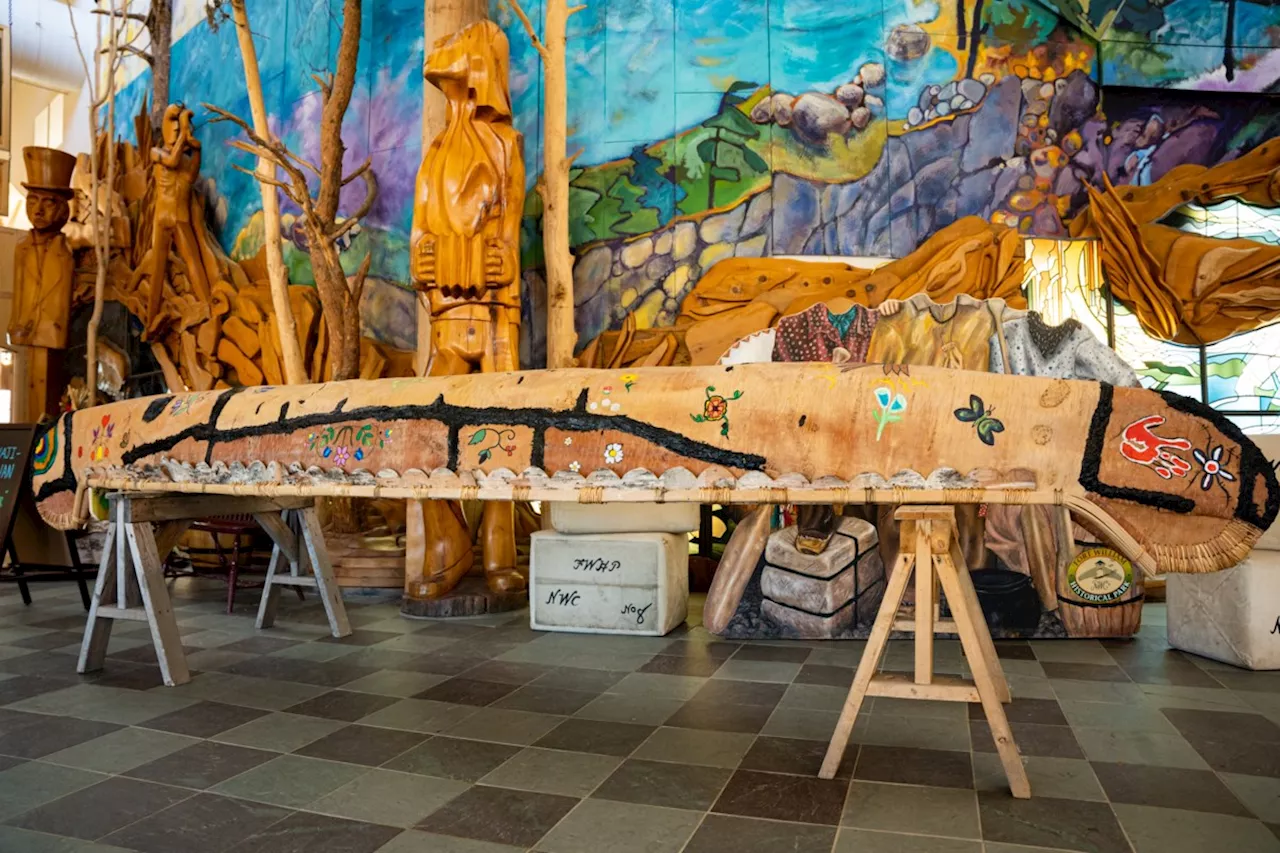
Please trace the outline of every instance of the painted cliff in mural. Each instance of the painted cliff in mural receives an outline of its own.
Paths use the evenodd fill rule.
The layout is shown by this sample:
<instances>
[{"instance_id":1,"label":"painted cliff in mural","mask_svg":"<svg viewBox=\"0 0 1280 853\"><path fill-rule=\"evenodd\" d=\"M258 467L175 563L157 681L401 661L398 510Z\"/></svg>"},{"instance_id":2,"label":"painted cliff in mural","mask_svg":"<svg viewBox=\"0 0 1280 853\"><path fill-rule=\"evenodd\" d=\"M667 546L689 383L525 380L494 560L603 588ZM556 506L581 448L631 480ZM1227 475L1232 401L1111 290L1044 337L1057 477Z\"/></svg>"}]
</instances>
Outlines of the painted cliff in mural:
<instances>
[{"instance_id":1,"label":"painted cliff in mural","mask_svg":"<svg viewBox=\"0 0 1280 853\"><path fill-rule=\"evenodd\" d=\"M1243 93L1271 92L1280 80L1280 7L1255 0L861 0L835 4L817 0L612 0L592 3L571 19L569 38L569 151L582 149L572 176L571 211L579 337L582 344L633 314L640 328L671 323L682 298L707 268L722 259L787 253L901 257L958 217L975 215L1050 237L1085 203L1086 182L1150 183L1178 163L1227 160L1276 133L1280 118ZM351 270L371 250L373 282L365 293L366 334L407 350L416 339L407 250L414 170L421 157L422 4L398 0L366 5L360 79L345 125L351 166L371 155L383 192L342 257ZM340 4L333 0L290 0L254 11L262 73L274 130L304 155L314 147L319 101L309 74L327 67L338 39ZM235 258L251 257L261 244L260 200L254 182L231 167L251 162L228 146L231 129L196 117L220 239ZM207 102L248 113L233 31L200 20L175 42L173 92L188 104ZM518 20L502 0L494 0L490 15L509 33L512 99L532 186L540 163L541 66ZM539 202L530 192L523 231L525 365L540 364L543 326ZM292 280L309 282L304 242L286 202L283 229ZM143 97L145 74L126 89L126 101ZM534 21L541 19L540 4L525 5Z\"/></svg>"}]
</instances>

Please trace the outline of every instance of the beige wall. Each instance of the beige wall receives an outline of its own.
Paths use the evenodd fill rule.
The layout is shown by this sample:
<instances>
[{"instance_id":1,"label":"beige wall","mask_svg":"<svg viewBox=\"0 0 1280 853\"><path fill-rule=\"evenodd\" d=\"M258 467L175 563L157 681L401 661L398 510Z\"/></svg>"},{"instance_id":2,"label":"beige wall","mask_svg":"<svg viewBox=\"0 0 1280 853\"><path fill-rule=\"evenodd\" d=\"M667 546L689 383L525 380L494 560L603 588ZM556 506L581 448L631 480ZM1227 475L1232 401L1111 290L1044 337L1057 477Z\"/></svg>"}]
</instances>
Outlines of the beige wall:
<instances>
[{"instance_id":1,"label":"beige wall","mask_svg":"<svg viewBox=\"0 0 1280 853\"><path fill-rule=\"evenodd\" d=\"M14 253L18 242L26 236L26 232L0 227L0 349L4 349L8 337L4 332L8 327L13 302L14 282ZM0 366L0 387L9 390L20 387L17 383L22 375L22 358L20 352L16 356L12 368ZM21 394L12 394L11 399L13 408L12 415L12 422L22 422L24 415L24 402Z\"/></svg>"}]
</instances>

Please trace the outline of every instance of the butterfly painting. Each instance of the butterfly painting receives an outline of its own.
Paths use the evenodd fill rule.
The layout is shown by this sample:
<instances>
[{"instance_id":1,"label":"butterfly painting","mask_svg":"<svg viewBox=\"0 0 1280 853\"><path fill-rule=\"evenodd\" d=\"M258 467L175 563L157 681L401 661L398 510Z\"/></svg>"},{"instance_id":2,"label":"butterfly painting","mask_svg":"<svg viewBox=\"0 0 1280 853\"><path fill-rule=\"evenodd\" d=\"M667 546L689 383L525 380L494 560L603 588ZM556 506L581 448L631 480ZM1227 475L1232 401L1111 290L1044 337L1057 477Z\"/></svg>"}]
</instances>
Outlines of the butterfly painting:
<instances>
[{"instance_id":1,"label":"butterfly painting","mask_svg":"<svg viewBox=\"0 0 1280 853\"><path fill-rule=\"evenodd\" d=\"M984 402L979 396L971 394L969 398L969 406L965 408L959 408L954 410L955 417L962 422L974 424L979 439L988 446L994 446L996 433L1004 432L1004 424L994 416L995 406L987 408Z\"/></svg>"},{"instance_id":2,"label":"butterfly painting","mask_svg":"<svg viewBox=\"0 0 1280 853\"><path fill-rule=\"evenodd\" d=\"M879 409L873 413L873 417L877 423L876 440L879 441L886 426L890 423L900 421L907 407L907 398L901 393L896 393L889 387L882 385L874 388L874 393Z\"/></svg>"}]
</instances>

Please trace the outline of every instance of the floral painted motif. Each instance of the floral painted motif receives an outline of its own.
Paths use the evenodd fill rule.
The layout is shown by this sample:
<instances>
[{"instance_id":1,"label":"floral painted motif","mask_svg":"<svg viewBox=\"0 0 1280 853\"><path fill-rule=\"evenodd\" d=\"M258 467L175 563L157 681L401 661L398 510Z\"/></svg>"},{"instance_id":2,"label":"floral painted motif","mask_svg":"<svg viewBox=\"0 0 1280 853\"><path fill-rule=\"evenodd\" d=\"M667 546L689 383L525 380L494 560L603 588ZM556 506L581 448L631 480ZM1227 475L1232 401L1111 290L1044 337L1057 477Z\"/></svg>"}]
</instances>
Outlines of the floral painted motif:
<instances>
[{"instance_id":1,"label":"floral painted motif","mask_svg":"<svg viewBox=\"0 0 1280 853\"><path fill-rule=\"evenodd\" d=\"M580 461L574 460L569 463L569 468L573 473L577 473L581 470L581 466Z\"/></svg>"},{"instance_id":2,"label":"floral painted motif","mask_svg":"<svg viewBox=\"0 0 1280 853\"><path fill-rule=\"evenodd\" d=\"M721 422L720 434L724 437L728 437L730 426L728 414L729 403L744 396L742 390L735 390L731 396L727 397L717 394L715 386L706 386L704 408L701 414L691 415L691 419L695 422Z\"/></svg>"},{"instance_id":3,"label":"floral painted motif","mask_svg":"<svg viewBox=\"0 0 1280 853\"><path fill-rule=\"evenodd\" d=\"M622 462L624 457L623 448L620 443L611 443L606 446L604 453L604 459L607 464L612 465Z\"/></svg>"},{"instance_id":4,"label":"floral painted motif","mask_svg":"<svg viewBox=\"0 0 1280 853\"><path fill-rule=\"evenodd\" d=\"M351 425L336 427L331 426L319 431L308 435L308 448L340 468L351 461L363 461L372 450L385 448L392 441L392 428L379 430L372 424L365 424L357 428Z\"/></svg>"},{"instance_id":5,"label":"floral painted motif","mask_svg":"<svg viewBox=\"0 0 1280 853\"><path fill-rule=\"evenodd\" d=\"M875 386L873 392L879 409L871 413L877 424L876 440L879 441L885 428L888 424L900 421L909 404L905 395L899 392L895 393L892 388L886 385Z\"/></svg>"},{"instance_id":6,"label":"floral painted motif","mask_svg":"<svg viewBox=\"0 0 1280 853\"><path fill-rule=\"evenodd\" d=\"M1225 493L1226 488L1221 481L1235 481L1235 476L1226 470L1222 459L1224 451L1224 446L1220 445L1209 451L1193 450L1193 455L1202 467L1203 475L1200 485L1203 490L1208 491L1215 482Z\"/></svg>"},{"instance_id":7,"label":"floral painted motif","mask_svg":"<svg viewBox=\"0 0 1280 853\"><path fill-rule=\"evenodd\" d=\"M624 385L624 389L629 392L631 388L638 380L638 376L633 373L628 373L623 375L619 378Z\"/></svg>"},{"instance_id":8,"label":"floral painted motif","mask_svg":"<svg viewBox=\"0 0 1280 853\"><path fill-rule=\"evenodd\" d=\"M1170 450L1190 450L1192 446L1187 438L1165 438L1157 435L1151 430L1165 423L1165 417L1158 415L1149 415L1130 424L1123 429L1120 453L1129 461L1150 467L1163 479L1169 480L1175 476L1184 477L1191 471L1191 464Z\"/></svg>"},{"instance_id":9,"label":"floral painted motif","mask_svg":"<svg viewBox=\"0 0 1280 853\"><path fill-rule=\"evenodd\" d=\"M564 439L564 446L571 446L573 442L572 436L566 436Z\"/></svg>"},{"instance_id":10,"label":"floral painted motif","mask_svg":"<svg viewBox=\"0 0 1280 853\"><path fill-rule=\"evenodd\" d=\"M115 425L110 415L103 415L99 426L92 427L92 443L90 451L90 459L95 462L99 462L110 456L110 450L106 442L113 436Z\"/></svg>"},{"instance_id":11,"label":"floral painted motif","mask_svg":"<svg viewBox=\"0 0 1280 853\"><path fill-rule=\"evenodd\" d=\"M175 417L186 413L190 411L195 401L199 398L199 394L187 394L189 395L175 397L169 409L169 416Z\"/></svg>"},{"instance_id":12,"label":"floral painted motif","mask_svg":"<svg viewBox=\"0 0 1280 853\"><path fill-rule=\"evenodd\" d=\"M482 428L475 431L468 440L468 446L485 445L479 448L478 460L481 465L492 459L493 450L504 450L510 457L518 447L513 443L517 435L513 429Z\"/></svg>"}]
</instances>

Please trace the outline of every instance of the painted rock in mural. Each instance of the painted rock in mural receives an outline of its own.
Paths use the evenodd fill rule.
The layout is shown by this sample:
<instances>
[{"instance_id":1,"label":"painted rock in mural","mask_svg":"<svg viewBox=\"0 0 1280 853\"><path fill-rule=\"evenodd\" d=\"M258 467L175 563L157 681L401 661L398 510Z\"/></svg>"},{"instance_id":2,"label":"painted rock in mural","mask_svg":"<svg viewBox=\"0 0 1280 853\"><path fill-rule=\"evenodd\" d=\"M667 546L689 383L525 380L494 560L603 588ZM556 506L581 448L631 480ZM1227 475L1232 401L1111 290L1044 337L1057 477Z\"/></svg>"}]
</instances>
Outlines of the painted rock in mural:
<instances>
[{"instance_id":1,"label":"painted rock in mural","mask_svg":"<svg viewBox=\"0 0 1280 853\"><path fill-rule=\"evenodd\" d=\"M235 389L130 400L66 414L44 434L34 455L34 484L40 513L64 530L83 522L86 488L176 492L336 495L375 497L724 503L1061 503L1099 530L1136 563L1157 571L1214 571L1238 563L1277 514L1280 492L1274 471L1255 445L1228 419L1202 404L1174 394L1088 382L895 365L767 364L615 370L554 370Z\"/></svg>"}]
</instances>

